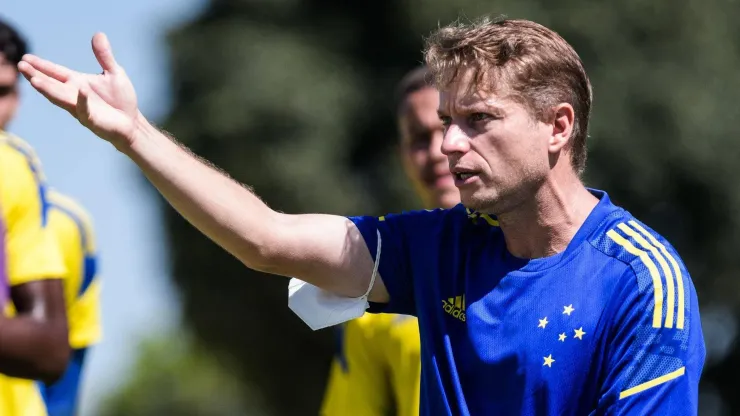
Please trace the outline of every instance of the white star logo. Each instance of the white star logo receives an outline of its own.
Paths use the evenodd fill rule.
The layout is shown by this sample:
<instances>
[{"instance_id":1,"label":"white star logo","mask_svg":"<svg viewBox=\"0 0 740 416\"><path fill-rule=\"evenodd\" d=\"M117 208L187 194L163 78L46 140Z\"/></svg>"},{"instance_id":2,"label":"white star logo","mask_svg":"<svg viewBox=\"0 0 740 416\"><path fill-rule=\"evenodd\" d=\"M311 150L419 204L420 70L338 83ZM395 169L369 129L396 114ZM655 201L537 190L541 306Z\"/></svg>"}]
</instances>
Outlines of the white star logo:
<instances>
[{"instance_id":1,"label":"white star logo","mask_svg":"<svg viewBox=\"0 0 740 416\"><path fill-rule=\"evenodd\" d=\"M574 310L572 303L571 305L565 306L564 305L564 309L563 314L570 316L571 314L575 309Z\"/></svg>"},{"instance_id":2,"label":"white star logo","mask_svg":"<svg viewBox=\"0 0 740 416\"><path fill-rule=\"evenodd\" d=\"M542 318L544 319L539 319L539 323L538 328L542 328L544 329L549 322L547 321L547 317Z\"/></svg>"},{"instance_id":3,"label":"white star logo","mask_svg":"<svg viewBox=\"0 0 740 416\"><path fill-rule=\"evenodd\" d=\"M578 340L582 340L583 335L584 335L587 333L582 330L582 326L581 328L574 330L575 334L574 337L580 339Z\"/></svg>"},{"instance_id":4,"label":"white star logo","mask_svg":"<svg viewBox=\"0 0 740 416\"><path fill-rule=\"evenodd\" d=\"M551 368L553 363L556 361L552 358L552 354L548 355L550 356L544 357L543 356L544 361L543 366L547 366Z\"/></svg>"},{"instance_id":5,"label":"white star logo","mask_svg":"<svg viewBox=\"0 0 740 416\"><path fill-rule=\"evenodd\" d=\"M558 336L559 341L564 342L567 337L565 333L563 333L559 334L559 338Z\"/></svg>"}]
</instances>

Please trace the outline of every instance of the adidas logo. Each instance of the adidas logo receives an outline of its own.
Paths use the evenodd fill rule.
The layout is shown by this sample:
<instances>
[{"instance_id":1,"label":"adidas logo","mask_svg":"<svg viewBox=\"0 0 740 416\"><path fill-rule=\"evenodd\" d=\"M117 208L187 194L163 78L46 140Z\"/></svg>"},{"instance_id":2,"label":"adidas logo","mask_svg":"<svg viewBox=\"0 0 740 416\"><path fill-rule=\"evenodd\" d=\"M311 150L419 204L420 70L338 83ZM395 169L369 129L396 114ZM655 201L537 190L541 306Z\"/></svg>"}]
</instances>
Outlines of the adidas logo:
<instances>
[{"instance_id":1,"label":"adidas logo","mask_svg":"<svg viewBox=\"0 0 740 416\"><path fill-rule=\"evenodd\" d=\"M444 311L460 321L464 322L466 321L465 304L465 295L460 296L452 297L442 301Z\"/></svg>"}]
</instances>

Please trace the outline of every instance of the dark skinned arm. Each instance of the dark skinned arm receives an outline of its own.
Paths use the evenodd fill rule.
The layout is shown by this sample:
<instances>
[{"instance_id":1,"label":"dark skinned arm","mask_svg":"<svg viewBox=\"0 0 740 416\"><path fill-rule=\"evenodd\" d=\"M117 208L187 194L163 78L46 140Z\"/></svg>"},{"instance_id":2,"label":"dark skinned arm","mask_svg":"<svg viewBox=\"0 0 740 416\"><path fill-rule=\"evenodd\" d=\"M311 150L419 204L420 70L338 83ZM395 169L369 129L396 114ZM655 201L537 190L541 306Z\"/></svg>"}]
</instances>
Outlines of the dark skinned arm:
<instances>
[{"instance_id":1,"label":"dark skinned arm","mask_svg":"<svg viewBox=\"0 0 740 416\"><path fill-rule=\"evenodd\" d=\"M4 239L5 269L0 271L10 286L10 297L15 308L14 317L0 317L0 373L11 376L47 382L57 380L65 370L70 356L63 282L60 278L68 273L61 252L52 232L45 227L48 210L46 193L47 187L39 160L29 145L17 138L6 137L0 149L0 215L5 227Z\"/></svg>"},{"instance_id":2,"label":"dark skinned arm","mask_svg":"<svg viewBox=\"0 0 740 416\"><path fill-rule=\"evenodd\" d=\"M38 380L48 383L53 383L64 373L70 354L66 310L62 279L48 279L29 282L11 288L11 297L16 309L16 316L9 318L0 316L0 373L14 377Z\"/></svg>"}]
</instances>

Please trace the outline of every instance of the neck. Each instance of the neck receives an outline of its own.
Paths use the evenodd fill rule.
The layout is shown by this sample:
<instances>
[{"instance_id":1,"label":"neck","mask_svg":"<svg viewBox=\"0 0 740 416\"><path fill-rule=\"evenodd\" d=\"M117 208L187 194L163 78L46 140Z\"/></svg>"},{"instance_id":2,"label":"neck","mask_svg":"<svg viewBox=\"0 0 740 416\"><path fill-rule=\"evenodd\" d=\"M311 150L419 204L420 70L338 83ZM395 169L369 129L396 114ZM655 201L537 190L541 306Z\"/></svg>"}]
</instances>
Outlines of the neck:
<instances>
[{"instance_id":1,"label":"neck","mask_svg":"<svg viewBox=\"0 0 740 416\"><path fill-rule=\"evenodd\" d=\"M536 192L533 198L528 202L507 213L498 216L499 223L505 237L507 248L511 254L517 257L530 259L550 256L564 251L572 239L598 202L598 199L591 194L573 173L562 178L550 177Z\"/></svg>"}]
</instances>

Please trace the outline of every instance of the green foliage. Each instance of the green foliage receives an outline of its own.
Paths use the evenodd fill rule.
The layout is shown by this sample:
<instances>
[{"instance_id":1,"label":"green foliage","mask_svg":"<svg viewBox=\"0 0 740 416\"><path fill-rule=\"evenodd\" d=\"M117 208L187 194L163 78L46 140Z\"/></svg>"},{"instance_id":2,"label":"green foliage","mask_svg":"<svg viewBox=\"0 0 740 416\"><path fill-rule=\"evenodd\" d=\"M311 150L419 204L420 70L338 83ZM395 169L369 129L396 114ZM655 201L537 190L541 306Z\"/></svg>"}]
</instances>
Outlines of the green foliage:
<instances>
[{"instance_id":1,"label":"green foliage","mask_svg":"<svg viewBox=\"0 0 740 416\"><path fill-rule=\"evenodd\" d=\"M587 183L609 190L611 197L670 239L679 250L691 269L703 305L723 303L735 309L738 305L740 257L735 253L740 245L740 189L735 183L740 142L734 138L740 107L735 103L740 84L740 26L735 24L740 12L733 2L720 0L675 2L670 0L609 2L578 0L501 1L385 0L362 2L304 0L262 1L213 0L202 16L171 34L175 107L165 126L193 150L251 186L274 208L289 212L326 212L342 214L377 214L414 207L416 201L400 172L395 150L396 138L391 96L397 80L420 61L423 34L460 16L474 17L486 13L534 19L559 31L582 55L596 92ZM187 321L204 344L234 359L233 370L246 382L257 385L274 415L316 414L331 350L330 331L310 332L287 308L286 280L252 273L198 233L171 210L164 207L176 281L182 291ZM706 380L727 380L722 364L739 362L736 350L707 373ZM740 404L731 386L722 388L736 409ZM287 390L296 390L290 400L283 399Z\"/></svg>"},{"instance_id":2,"label":"green foliage","mask_svg":"<svg viewBox=\"0 0 740 416\"><path fill-rule=\"evenodd\" d=\"M263 415L258 393L250 393L229 370L229 365L216 359L203 348L198 346L191 340L181 334L157 337L142 344L138 360L132 372L133 377L127 381L120 391L104 405L100 415L107 416L158 416L167 414L182 416L212 416Z\"/></svg>"}]
</instances>

